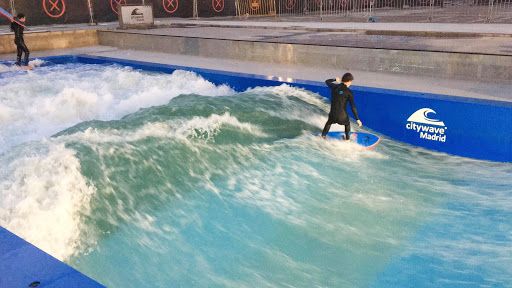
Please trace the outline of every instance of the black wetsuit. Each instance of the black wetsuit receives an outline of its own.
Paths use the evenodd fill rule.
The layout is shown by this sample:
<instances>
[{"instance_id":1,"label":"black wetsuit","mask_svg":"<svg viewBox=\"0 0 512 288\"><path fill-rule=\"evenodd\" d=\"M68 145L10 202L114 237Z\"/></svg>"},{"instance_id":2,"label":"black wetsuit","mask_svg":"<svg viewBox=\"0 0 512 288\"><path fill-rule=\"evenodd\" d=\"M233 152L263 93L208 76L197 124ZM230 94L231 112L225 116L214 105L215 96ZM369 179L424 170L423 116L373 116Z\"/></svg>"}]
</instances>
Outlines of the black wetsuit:
<instances>
[{"instance_id":1,"label":"black wetsuit","mask_svg":"<svg viewBox=\"0 0 512 288\"><path fill-rule=\"evenodd\" d=\"M29 51L24 41L23 35L24 29L24 27L19 24L15 22L11 22L11 29L14 33L15 37L14 43L16 44L17 48L17 58L16 65L21 66L27 66L28 64L29 55ZM24 52L24 58L22 63L21 59Z\"/></svg>"},{"instance_id":2,"label":"black wetsuit","mask_svg":"<svg viewBox=\"0 0 512 288\"><path fill-rule=\"evenodd\" d=\"M353 97L351 90L343 83L335 84L336 79L329 79L324 81L331 90L331 106L330 110L329 117L322 132L322 137L328 134L331 124L337 123L345 126L345 139L350 140L350 123L348 115L346 111L346 107L348 102L350 103L353 114L357 121L359 118Z\"/></svg>"}]
</instances>

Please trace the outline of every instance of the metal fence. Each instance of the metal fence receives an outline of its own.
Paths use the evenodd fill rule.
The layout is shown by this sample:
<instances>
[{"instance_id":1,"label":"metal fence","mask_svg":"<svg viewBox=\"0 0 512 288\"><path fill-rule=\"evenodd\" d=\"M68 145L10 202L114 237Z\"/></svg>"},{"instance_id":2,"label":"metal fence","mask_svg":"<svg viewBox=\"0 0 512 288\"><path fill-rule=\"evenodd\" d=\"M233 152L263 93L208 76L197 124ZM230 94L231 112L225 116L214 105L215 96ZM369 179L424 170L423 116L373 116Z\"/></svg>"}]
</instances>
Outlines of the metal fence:
<instances>
[{"instance_id":1,"label":"metal fence","mask_svg":"<svg viewBox=\"0 0 512 288\"><path fill-rule=\"evenodd\" d=\"M138 5L151 4L153 7L153 13L156 18L178 17L185 18L196 17L235 16L235 0L0 0L0 6L13 14L22 13L27 16L27 25L37 25L79 23L84 23L109 22L118 20L118 9L119 5L127 5L134 4ZM0 25L4 25L9 22L0 16Z\"/></svg>"},{"instance_id":2,"label":"metal fence","mask_svg":"<svg viewBox=\"0 0 512 288\"><path fill-rule=\"evenodd\" d=\"M276 16L277 13L276 8L276 4L275 0L236 0L235 3L237 16L243 17L254 16Z\"/></svg>"},{"instance_id":3,"label":"metal fence","mask_svg":"<svg viewBox=\"0 0 512 288\"><path fill-rule=\"evenodd\" d=\"M467 23L512 23L512 0L0 0L0 6L13 12L22 12L28 16L29 25L99 22L115 21L117 17L117 6L121 4L129 4L152 3L155 17L159 18L168 17L189 17L238 16L242 18L256 16L285 18L286 17L301 17L297 21L311 20L359 22L366 21L395 22L444 22ZM5 19L0 19L0 24L6 23Z\"/></svg>"},{"instance_id":4,"label":"metal fence","mask_svg":"<svg viewBox=\"0 0 512 288\"><path fill-rule=\"evenodd\" d=\"M319 17L327 20L331 19L340 21L340 17L345 17L347 21L352 21L419 22L461 22L465 23L482 22L512 22L512 0L236 0L236 11L238 17L261 16L292 17L297 16L308 16Z\"/></svg>"},{"instance_id":5,"label":"metal fence","mask_svg":"<svg viewBox=\"0 0 512 288\"><path fill-rule=\"evenodd\" d=\"M475 0L475 4L478 5L487 5L488 7L488 14L487 12L488 21L490 22L499 17L512 17L512 0Z\"/></svg>"}]
</instances>

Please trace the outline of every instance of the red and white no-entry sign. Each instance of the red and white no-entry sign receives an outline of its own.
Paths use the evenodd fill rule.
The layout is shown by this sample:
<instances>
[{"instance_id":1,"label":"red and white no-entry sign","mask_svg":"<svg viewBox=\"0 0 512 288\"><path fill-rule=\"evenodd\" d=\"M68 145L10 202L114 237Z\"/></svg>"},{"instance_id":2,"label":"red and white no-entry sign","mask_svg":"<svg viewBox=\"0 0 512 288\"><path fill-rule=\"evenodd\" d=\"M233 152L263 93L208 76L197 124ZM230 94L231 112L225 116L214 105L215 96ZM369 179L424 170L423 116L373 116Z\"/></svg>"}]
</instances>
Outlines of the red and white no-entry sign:
<instances>
[{"instance_id":1,"label":"red and white no-entry sign","mask_svg":"<svg viewBox=\"0 0 512 288\"><path fill-rule=\"evenodd\" d=\"M162 3L163 7L165 11L171 14L176 12L179 6L179 0L163 0Z\"/></svg>"},{"instance_id":2,"label":"red and white no-entry sign","mask_svg":"<svg viewBox=\"0 0 512 288\"><path fill-rule=\"evenodd\" d=\"M65 0L43 0L42 3L43 10L45 14L52 18L59 18L65 13L66 9Z\"/></svg>"}]
</instances>

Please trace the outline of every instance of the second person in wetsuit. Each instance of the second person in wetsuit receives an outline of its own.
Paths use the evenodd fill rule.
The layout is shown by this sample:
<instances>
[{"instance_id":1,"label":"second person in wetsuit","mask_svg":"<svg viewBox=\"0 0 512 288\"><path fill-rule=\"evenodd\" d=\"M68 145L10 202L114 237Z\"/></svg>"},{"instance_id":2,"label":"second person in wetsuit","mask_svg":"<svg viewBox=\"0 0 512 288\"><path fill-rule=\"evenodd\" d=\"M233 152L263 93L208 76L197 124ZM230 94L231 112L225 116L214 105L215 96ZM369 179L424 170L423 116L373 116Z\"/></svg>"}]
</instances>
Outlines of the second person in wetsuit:
<instances>
[{"instance_id":1,"label":"second person in wetsuit","mask_svg":"<svg viewBox=\"0 0 512 288\"><path fill-rule=\"evenodd\" d=\"M350 104L353 114L360 128L363 125L359 118L353 96L351 91L349 88L354 78L351 73L345 73L342 78L339 84L335 83L336 79L329 79L324 81L331 90L331 106L329 116L322 133L322 137L325 138L330 129L331 125L335 123L345 126L345 140L350 140L350 123L346 108L348 102Z\"/></svg>"},{"instance_id":2,"label":"second person in wetsuit","mask_svg":"<svg viewBox=\"0 0 512 288\"><path fill-rule=\"evenodd\" d=\"M15 37L14 43L16 44L17 48L17 58L16 65L21 66L28 66L29 58L30 53L24 41L23 32L24 34L24 27L14 21L11 24L11 29L14 33ZM25 15L21 13L14 19L22 23L26 21ZM22 62L23 53L24 54L24 58Z\"/></svg>"}]
</instances>

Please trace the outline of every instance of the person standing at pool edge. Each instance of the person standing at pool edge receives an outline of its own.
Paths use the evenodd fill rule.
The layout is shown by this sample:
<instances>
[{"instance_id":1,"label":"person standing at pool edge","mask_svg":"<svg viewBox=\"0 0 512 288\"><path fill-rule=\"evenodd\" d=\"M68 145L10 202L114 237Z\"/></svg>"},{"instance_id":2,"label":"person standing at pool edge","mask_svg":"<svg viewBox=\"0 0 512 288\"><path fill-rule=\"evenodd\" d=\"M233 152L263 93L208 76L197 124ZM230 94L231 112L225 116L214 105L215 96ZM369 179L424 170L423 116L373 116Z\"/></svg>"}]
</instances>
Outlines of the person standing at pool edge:
<instances>
[{"instance_id":1,"label":"person standing at pool edge","mask_svg":"<svg viewBox=\"0 0 512 288\"><path fill-rule=\"evenodd\" d=\"M17 58L16 65L19 66L23 66L28 67L28 61L30 52L29 51L24 41L23 32L24 34L24 27L14 21L12 22L11 23L11 29L14 33L15 37L14 43L16 44L17 48ZM26 21L25 15L21 13L19 13L15 19L16 20L22 23ZM24 52L24 58L22 63L21 59Z\"/></svg>"},{"instance_id":2,"label":"person standing at pool edge","mask_svg":"<svg viewBox=\"0 0 512 288\"><path fill-rule=\"evenodd\" d=\"M349 102L354 116L360 128L363 125L359 118L351 90L349 89L354 79L353 75L350 73L345 73L341 79L329 79L324 81L331 90L331 106L329 116L322 132L322 136L324 139L329 131L332 124L337 123L345 126L345 140L350 140L350 123L348 115L346 111L347 102ZM335 81L342 82L338 84L334 83Z\"/></svg>"}]
</instances>

